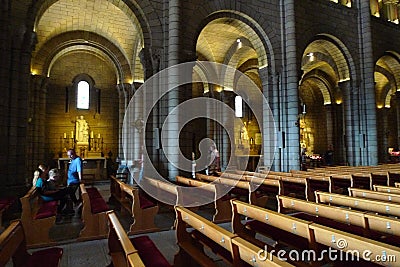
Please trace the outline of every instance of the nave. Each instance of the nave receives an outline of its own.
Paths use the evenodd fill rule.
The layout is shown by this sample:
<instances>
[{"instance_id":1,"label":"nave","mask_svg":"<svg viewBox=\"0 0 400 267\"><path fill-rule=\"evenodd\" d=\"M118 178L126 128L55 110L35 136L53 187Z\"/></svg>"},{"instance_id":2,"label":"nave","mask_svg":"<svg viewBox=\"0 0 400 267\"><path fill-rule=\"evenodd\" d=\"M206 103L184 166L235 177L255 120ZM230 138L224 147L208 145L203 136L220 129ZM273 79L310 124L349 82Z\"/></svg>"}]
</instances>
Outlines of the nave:
<instances>
[{"instance_id":1,"label":"nave","mask_svg":"<svg viewBox=\"0 0 400 267\"><path fill-rule=\"evenodd\" d=\"M263 248L263 244L280 249L295 249L302 251L313 249L339 248L339 240L345 240L346 247L342 249L357 250L370 249L374 256L390 255L390 261L380 264L386 266L397 266L397 260L400 256L399 229L400 206L396 194L400 179L389 180L390 174L400 173L397 165L361 169L348 167L337 169L329 168L303 172L279 173L275 172L261 173L248 173L240 176L231 192L236 196L230 199L224 198L231 206L232 213L227 219L233 223L213 224L216 219L213 205L203 206L191 213L187 209L179 208L179 213L184 215L178 216L175 230L171 230L175 219L173 207L158 203L158 211L154 218L155 224L159 231L145 234L152 240L170 265L185 266L176 264L176 255L181 254L184 263L197 257L201 258L199 253L189 253L189 258L182 254L183 250L191 251L183 240L186 230L185 224L192 226L203 234L216 233L217 237L224 229L228 230L225 237L214 242L231 242L237 246L242 245L255 248ZM61 222L50 229L50 237L57 242L57 246L65 249L60 266L107 266L111 261L109 244L106 238L95 241L78 242L77 234L82 227L78 213L69 217L65 216ZM110 209L114 209L118 219L123 227L122 233L140 230L132 228L132 219L121 211L116 197L110 198L111 194L116 194L114 179L110 179L111 183L95 184L103 199L107 200ZM361 195L348 195L337 183L329 190L320 184L318 189L308 182L303 182L311 177L322 182L330 181L330 185L334 176L341 176L341 180L350 182L350 192L363 190ZM214 181L214 185L226 183L239 174L232 172L218 176L197 175L196 180L185 178L195 186L206 181ZM244 191L246 184L250 185L258 180L257 176L265 178L257 196ZM198 233L190 233L194 241L210 245L209 241ZM229 266L227 258L221 259L222 253L211 262L219 266ZM327 262L319 262L317 266L345 266L343 262ZM171 190L159 181L158 188L166 191ZM261 194L262 189L271 192L278 187L278 193ZM379 173L382 175L379 180L370 179ZM224 205L214 205L221 213ZM177 182L184 183L184 177L177 177ZM315 199L310 201L309 190L313 193ZM362 179L364 183L355 182L354 177ZM359 262L345 262L359 267ZM377 197L387 197L386 201L372 198ZM290 262L295 266L304 266L298 262ZM329 177L321 176L322 172L330 173ZM249 230L256 232L255 236L249 236ZM129 236L135 238L142 235L134 234ZM280 181L276 185L271 180ZM119 186L128 186L121 182ZM211 242L211 247L218 251ZM178 190L177 199L181 197ZM363 267L368 262L362 262ZM388 186L393 182L395 186ZM130 191L123 188L123 192ZM91 191L88 185L87 192ZM301 187L305 186L302 193ZM316 175L317 170L321 174ZM279 194L279 198L274 197Z\"/></svg>"}]
</instances>

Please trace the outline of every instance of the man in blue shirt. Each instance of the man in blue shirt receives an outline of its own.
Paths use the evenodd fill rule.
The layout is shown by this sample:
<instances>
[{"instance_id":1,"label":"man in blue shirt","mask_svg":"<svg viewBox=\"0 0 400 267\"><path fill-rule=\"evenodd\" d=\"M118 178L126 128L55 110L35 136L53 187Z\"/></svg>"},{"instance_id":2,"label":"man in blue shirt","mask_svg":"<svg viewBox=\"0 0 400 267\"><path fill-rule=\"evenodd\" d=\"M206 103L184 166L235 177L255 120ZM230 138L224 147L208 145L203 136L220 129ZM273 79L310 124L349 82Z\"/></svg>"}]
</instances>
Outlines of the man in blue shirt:
<instances>
[{"instance_id":1,"label":"man in blue shirt","mask_svg":"<svg viewBox=\"0 0 400 267\"><path fill-rule=\"evenodd\" d=\"M74 149L69 149L67 152L68 157L71 159L68 169L67 185L69 189L70 195L73 202L77 205L80 203L76 196L76 192L78 188L82 178L82 161L80 157L76 155L76 153Z\"/></svg>"}]
</instances>

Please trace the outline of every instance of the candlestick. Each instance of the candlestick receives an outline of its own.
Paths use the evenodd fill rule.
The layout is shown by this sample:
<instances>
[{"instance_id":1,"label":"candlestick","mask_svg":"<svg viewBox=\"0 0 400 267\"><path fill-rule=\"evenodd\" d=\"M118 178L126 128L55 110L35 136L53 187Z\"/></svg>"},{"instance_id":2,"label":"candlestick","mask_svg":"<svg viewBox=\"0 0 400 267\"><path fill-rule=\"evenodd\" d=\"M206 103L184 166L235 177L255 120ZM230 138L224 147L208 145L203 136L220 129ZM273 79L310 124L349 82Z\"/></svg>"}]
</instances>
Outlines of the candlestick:
<instances>
[{"instance_id":1,"label":"candlestick","mask_svg":"<svg viewBox=\"0 0 400 267\"><path fill-rule=\"evenodd\" d=\"M74 133L75 132L71 131L71 139L75 138L74 137Z\"/></svg>"},{"instance_id":2,"label":"candlestick","mask_svg":"<svg viewBox=\"0 0 400 267\"><path fill-rule=\"evenodd\" d=\"M94 132L92 130L90 136L93 140L94 136Z\"/></svg>"},{"instance_id":3,"label":"candlestick","mask_svg":"<svg viewBox=\"0 0 400 267\"><path fill-rule=\"evenodd\" d=\"M98 135L98 139L102 138L101 137L100 132Z\"/></svg>"},{"instance_id":4,"label":"candlestick","mask_svg":"<svg viewBox=\"0 0 400 267\"><path fill-rule=\"evenodd\" d=\"M67 135L65 131L63 134L63 138L66 139L67 137Z\"/></svg>"}]
</instances>

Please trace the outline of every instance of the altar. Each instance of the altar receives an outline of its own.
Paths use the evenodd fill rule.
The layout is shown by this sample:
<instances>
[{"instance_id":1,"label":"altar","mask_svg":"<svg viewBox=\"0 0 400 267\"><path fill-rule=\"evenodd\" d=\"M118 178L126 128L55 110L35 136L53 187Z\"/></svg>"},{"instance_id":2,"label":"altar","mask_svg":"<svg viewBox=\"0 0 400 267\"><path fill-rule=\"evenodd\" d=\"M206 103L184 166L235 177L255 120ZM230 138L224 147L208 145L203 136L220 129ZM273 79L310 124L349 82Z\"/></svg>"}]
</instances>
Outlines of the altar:
<instances>
[{"instance_id":1,"label":"altar","mask_svg":"<svg viewBox=\"0 0 400 267\"><path fill-rule=\"evenodd\" d=\"M84 180L96 181L105 180L107 179L107 161L105 157L92 157L90 158L83 158L82 161L83 165L82 178ZM63 173L64 173L64 177L63 182L66 182L67 178L68 167L70 160L70 158L59 158L58 161L58 169L60 169L62 174Z\"/></svg>"}]
</instances>

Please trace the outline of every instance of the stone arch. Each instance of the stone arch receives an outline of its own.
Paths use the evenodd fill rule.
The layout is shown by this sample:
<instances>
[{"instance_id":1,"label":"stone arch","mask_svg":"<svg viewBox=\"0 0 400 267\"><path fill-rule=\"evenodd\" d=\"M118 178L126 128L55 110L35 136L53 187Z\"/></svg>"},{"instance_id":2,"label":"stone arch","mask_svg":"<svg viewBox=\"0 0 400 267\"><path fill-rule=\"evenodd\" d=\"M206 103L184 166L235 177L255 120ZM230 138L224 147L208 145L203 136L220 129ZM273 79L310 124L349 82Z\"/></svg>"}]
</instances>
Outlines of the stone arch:
<instances>
[{"instance_id":1,"label":"stone arch","mask_svg":"<svg viewBox=\"0 0 400 267\"><path fill-rule=\"evenodd\" d=\"M264 30L259 23L249 16L243 13L237 11L229 10L224 10L222 11L217 11L212 13L203 20L199 25L196 32L195 36L194 47L198 43L198 39L202 30L203 30L205 26L209 24L209 23L218 19L225 19L227 23L232 24L235 20L235 23L239 23L247 31L252 33L248 35L252 38L247 38L257 52L257 55L259 59L259 68L263 68L268 66L274 71L276 70L273 48L267 33ZM266 29L272 29L272 27L263 27Z\"/></svg>"},{"instance_id":2,"label":"stone arch","mask_svg":"<svg viewBox=\"0 0 400 267\"><path fill-rule=\"evenodd\" d=\"M126 82L132 79L132 74L128 60L124 55L120 49L107 39L94 33L89 33L81 31L77 31L73 32L68 32L58 35L51 39L37 52L35 57L32 61L32 69L39 74L47 75L48 77L52 63L58 57L70 51L73 47L78 48L84 46L86 50L90 51L97 54L111 62L115 69L118 82Z\"/></svg>"}]
</instances>

